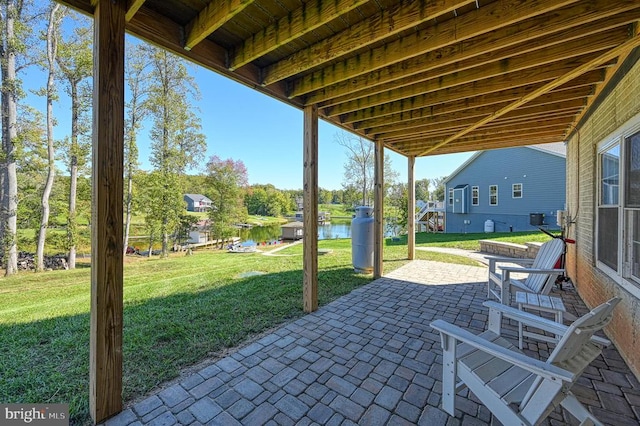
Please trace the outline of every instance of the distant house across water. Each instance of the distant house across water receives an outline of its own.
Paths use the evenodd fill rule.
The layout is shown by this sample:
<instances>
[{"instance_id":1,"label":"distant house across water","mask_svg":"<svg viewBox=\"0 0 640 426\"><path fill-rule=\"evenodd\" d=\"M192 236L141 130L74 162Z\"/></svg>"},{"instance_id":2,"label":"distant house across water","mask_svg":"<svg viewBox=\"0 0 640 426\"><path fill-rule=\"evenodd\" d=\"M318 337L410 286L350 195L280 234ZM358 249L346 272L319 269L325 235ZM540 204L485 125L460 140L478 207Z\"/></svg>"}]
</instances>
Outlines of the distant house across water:
<instances>
[{"instance_id":1,"label":"distant house across water","mask_svg":"<svg viewBox=\"0 0 640 426\"><path fill-rule=\"evenodd\" d=\"M212 208L212 200L205 196L201 194L184 194L184 200L187 204L187 211L196 212L206 212Z\"/></svg>"}]
</instances>

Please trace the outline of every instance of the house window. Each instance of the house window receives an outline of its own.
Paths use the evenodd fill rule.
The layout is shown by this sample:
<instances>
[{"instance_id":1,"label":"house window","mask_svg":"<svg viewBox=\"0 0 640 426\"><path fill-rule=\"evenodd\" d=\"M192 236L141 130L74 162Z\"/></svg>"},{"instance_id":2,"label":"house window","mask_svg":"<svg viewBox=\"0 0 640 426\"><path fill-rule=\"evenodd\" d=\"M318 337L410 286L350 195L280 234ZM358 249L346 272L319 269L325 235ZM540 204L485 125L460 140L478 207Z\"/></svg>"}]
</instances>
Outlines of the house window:
<instances>
[{"instance_id":1,"label":"house window","mask_svg":"<svg viewBox=\"0 0 640 426\"><path fill-rule=\"evenodd\" d=\"M512 185L512 198L522 198L523 192L523 184L519 183L517 183Z\"/></svg>"},{"instance_id":2,"label":"house window","mask_svg":"<svg viewBox=\"0 0 640 426\"><path fill-rule=\"evenodd\" d=\"M472 205L477 206L479 205L479 187L477 186L472 186Z\"/></svg>"},{"instance_id":3,"label":"house window","mask_svg":"<svg viewBox=\"0 0 640 426\"><path fill-rule=\"evenodd\" d=\"M640 131L629 137L625 141L625 177L624 181L625 199L626 233L628 241L626 245L627 250L625 262L626 273L631 277L640 280Z\"/></svg>"},{"instance_id":4,"label":"house window","mask_svg":"<svg viewBox=\"0 0 640 426\"><path fill-rule=\"evenodd\" d=\"M597 247L596 254L599 267L615 278L619 277L640 283L640 131L628 136L624 135L616 138L606 145L600 147L598 158L599 186L597 213Z\"/></svg>"},{"instance_id":5,"label":"house window","mask_svg":"<svg viewBox=\"0 0 640 426\"><path fill-rule=\"evenodd\" d=\"M600 171L600 188L598 212L598 226L597 230L598 234L597 243L598 243L597 256L599 261L614 271L618 271L618 227L619 205L619 186L620 148L619 143L609 147L599 155Z\"/></svg>"},{"instance_id":6,"label":"house window","mask_svg":"<svg viewBox=\"0 0 640 426\"><path fill-rule=\"evenodd\" d=\"M497 205L498 203L498 186L496 185L490 185L489 188L489 204L492 205Z\"/></svg>"},{"instance_id":7,"label":"house window","mask_svg":"<svg viewBox=\"0 0 640 426\"><path fill-rule=\"evenodd\" d=\"M454 192L453 188L449 188L448 195L448 204L451 206L453 206Z\"/></svg>"}]
</instances>

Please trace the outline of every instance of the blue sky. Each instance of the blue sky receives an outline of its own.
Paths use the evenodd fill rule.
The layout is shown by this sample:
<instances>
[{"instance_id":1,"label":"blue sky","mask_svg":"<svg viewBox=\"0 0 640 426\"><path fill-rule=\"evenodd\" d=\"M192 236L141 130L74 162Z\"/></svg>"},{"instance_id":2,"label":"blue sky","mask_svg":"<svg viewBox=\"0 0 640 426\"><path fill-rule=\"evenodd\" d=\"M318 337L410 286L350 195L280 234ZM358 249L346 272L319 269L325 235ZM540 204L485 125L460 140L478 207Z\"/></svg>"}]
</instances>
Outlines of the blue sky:
<instances>
[{"instance_id":1,"label":"blue sky","mask_svg":"<svg viewBox=\"0 0 640 426\"><path fill-rule=\"evenodd\" d=\"M301 111L213 72L195 65L190 67L202 95L198 102L203 130L207 140L206 160L212 155L243 161L248 171L250 184L271 184L280 189L302 189L303 115ZM344 148L334 141L335 134L344 131L321 120L319 127L319 186L326 189L341 189L344 169L347 156ZM416 159L415 174L416 179L447 176L473 154L465 153L421 158ZM32 94L28 89L37 89L46 83L46 74L32 67L22 78L28 94L26 102L37 109L45 111L45 99ZM68 135L70 115L69 101L61 87L59 101L53 108L58 123L55 130L55 139L61 139ZM149 170L149 126L145 126L139 136L141 169ZM386 149L392 158L393 167L399 174L399 180L405 182L407 178L407 159Z\"/></svg>"}]
</instances>

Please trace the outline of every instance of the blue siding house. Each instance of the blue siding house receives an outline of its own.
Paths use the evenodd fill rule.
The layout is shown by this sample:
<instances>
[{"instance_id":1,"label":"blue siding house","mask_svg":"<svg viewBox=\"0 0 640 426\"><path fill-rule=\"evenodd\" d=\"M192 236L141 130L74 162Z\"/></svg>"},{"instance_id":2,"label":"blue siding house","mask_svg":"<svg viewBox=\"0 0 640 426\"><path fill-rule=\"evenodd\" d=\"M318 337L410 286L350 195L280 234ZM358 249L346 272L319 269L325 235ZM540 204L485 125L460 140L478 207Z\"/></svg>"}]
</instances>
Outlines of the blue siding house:
<instances>
[{"instance_id":1,"label":"blue siding house","mask_svg":"<svg viewBox=\"0 0 640 426\"><path fill-rule=\"evenodd\" d=\"M446 209L445 232L453 233L526 231L538 229L530 224L530 214L535 212L534 218L540 219L544 216L543 224L549 229L558 229L556 222L556 211L565 209L566 195L566 150L563 142L477 152L471 157L445 180L445 203Z\"/></svg>"}]
</instances>

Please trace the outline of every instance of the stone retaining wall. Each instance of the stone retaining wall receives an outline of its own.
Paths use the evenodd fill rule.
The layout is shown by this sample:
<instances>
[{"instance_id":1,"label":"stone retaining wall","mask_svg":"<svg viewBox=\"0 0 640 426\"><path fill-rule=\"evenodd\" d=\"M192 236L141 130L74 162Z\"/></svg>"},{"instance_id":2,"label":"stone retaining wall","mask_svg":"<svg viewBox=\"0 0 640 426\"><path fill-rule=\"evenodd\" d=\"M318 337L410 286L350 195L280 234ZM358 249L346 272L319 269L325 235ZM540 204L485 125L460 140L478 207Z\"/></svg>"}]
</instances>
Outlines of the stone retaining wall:
<instances>
[{"instance_id":1,"label":"stone retaining wall","mask_svg":"<svg viewBox=\"0 0 640 426\"><path fill-rule=\"evenodd\" d=\"M542 243L530 242L526 243L525 245L491 240L480 240L480 251L484 253L488 253L506 257L523 258L535 258Z\"/></svg>"}]
</instances>

